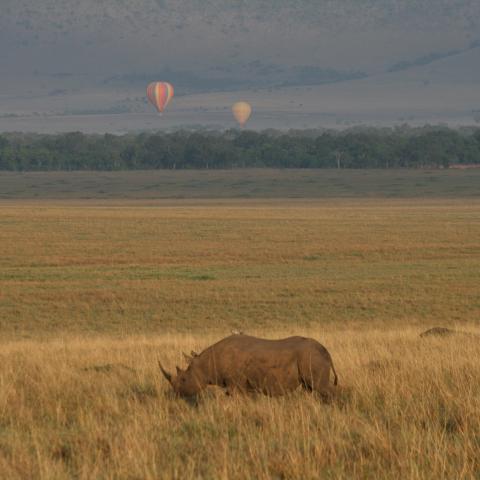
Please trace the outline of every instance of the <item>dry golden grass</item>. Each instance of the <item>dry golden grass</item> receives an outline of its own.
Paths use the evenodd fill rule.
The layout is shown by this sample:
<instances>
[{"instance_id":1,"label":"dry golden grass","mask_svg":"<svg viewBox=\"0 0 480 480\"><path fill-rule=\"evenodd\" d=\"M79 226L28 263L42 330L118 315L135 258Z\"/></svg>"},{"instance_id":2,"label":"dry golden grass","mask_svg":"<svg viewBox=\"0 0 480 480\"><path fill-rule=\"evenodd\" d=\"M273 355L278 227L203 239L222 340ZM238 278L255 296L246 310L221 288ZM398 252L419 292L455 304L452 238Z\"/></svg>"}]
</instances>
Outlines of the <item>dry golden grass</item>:
<instances>
[{"instance_id":1,"label":"dry golden grass","mask_svg":"<svg viewBox=\"0 0 480 480\"><path fill-rule=\"evenodd\" d=\"M346 326L340 331L333 327L300 332L320 339L333 353L342 386L333 404L327 405L302 391L285 398L229 398L213 388L196 408L171 397L168 386L156 367L157 356L170 366L181 362L180 350L199 349L218 338L212 335L143 337L114 340L109 338L13 342L2 345L0 404L1 413L0 468L3 478L86 479L113 478L253 478L351 478L474 479L480 472L480 384L480 343L472 339L419 339L417 329L359 331ZM274 337L292 332L280 331Z\"/></svg>"},{"instance_id":2,"label":"dry golden grass","mask_svg":"<svg viewBox=\"0 0 480 480\"><path fill-rule=\"evenodd\" d=\"M0 478L18 479L299 478L475 479L480 477L480 342L474 337L419 339L419 332L436 324L479 333L480 293L480 201L422 201L362 200L354 201L181 203L94 204L16 203L0 205ZM158 357L170 368L181 361L181 350L200 349L229 333L233 327L273 339L296 333L315 337L330 350L342 385L332 405L302 392L278 399L227 397L212 388L196 408L173 398L155 363Z\"/></svg>"}]
</instances>

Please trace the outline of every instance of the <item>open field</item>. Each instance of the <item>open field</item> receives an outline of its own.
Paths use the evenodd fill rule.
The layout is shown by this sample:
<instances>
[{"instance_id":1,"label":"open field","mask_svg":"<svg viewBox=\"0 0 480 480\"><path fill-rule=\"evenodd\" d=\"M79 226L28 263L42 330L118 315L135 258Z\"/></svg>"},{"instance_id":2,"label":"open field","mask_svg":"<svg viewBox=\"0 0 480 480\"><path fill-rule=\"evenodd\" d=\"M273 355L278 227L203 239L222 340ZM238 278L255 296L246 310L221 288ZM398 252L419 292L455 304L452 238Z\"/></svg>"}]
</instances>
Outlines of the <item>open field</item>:
<instances>
[{"instance_id":1,"label":"open field","mask_svg":"<svg viewBox=\"0 0 480 480\"><path fill-rule=\"evenodd\" d=\"M480 309L480 202L476 200L372 200L279 201L181 202L164 204L160 202L103 204L97 203L6 203L0 206L0 327L3 335L28 338L59 333L102 333L127 334L189 331L215 327L222 332L235 328L253 328L285 326L292 328L329 323L340 327L345 320L364 325L382 325L466 322L478 321Z\"/></svg>"},{"instance_id":2,"label":"open field","mask_svg":"<svg viewBox=\"0 0 480 480\"><path fill-rule=\"evenodd\" d=\"M480 370L480 346L478 341L459 339L418 339L418 329L360 330L350 323L340 328L332 325L311 330L294 329L321 339L332 353L344 388L332 404L324 404L317 398L300 391L290 396L276 399L228 397L213 389L196 408L172 397L156 366L158 356L170 367L181 362L180 349L201 348L219 337L210 335L134 337L121 340L106 339L8 343L2 345L0 405L1 409L0 468L5 479L90 479L94 478L117 479L201 478L264 479L372 478L393 479L476 479L480 472L480 392L478 378ZM275 334L281 335L293 330L279 330Z\"/></svg>"},{"instance_id":3,"label":"open field","mask_svg":"<svg viewBox=\"0 0 480 480\"><path fill-rule=\"evenodd\" d=\"M123 171L117 172L0 172L0 200L35 199L129 199L214 198L349 198L353 197L422 198L453 198L480 197L480 168L465 170L440 170L436 169L422 170L366 170L290 169L188 170Z\"/></svg>"},{"instance_id":4,"label":"open field","mask_svg":"<svg viewBox=\"0 0 480 480\"><path fill-rule=\"evenodd\" d=\"M420 339L417 334L432 325L451 326L480 334L480 200L476 199L374 199L173 201L5 201L0 204L0 386L0 470L7 479L28 479L289 478L475 479L479 477L480 421L480 342L473 337ZM212 389L196 408L173 398L155 363L159 357L169 369L182 362L181 351L199 350L236 329L273 338L296 334L312 335L331 351L340 380L339 394L330 405L300 391L282 399L227 397Z\"/></svg>"}]
</instances>

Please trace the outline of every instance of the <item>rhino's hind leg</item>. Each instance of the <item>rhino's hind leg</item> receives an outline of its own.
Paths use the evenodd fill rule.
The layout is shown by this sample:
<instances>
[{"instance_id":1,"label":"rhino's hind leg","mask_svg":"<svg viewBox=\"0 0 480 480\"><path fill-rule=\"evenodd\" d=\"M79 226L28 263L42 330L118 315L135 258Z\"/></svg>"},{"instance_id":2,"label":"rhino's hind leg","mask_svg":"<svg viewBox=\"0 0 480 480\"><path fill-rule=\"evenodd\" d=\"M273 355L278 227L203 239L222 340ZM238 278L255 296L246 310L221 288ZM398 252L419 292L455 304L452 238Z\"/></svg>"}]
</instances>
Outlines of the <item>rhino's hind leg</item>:
<instances>
[{"instance_id":1,"label":"rhino's hind leg","mask_svg":"<svg viewBox=\"0 0 480 480\"><path fill-rule=\"evenodd\" d=\"M319 396L323 402L327 403L331 402L336 392L334 388L327 383L325 386L325 384L313 382L309 380L302 380L302 388L311 393Z\"/></svg>"},{"instance_id":2,"label":"rhino's hind leg","mask_svg":"<svg viewBox=\"0 0 480 480\"><path fill-rule=\"evenodd\" d=\"M304 389L310 392L319 394L324 401L330 401L332 397L333 391L332 387L330 385L330 366L325 362L319 362L320 364L309 361L302 361L299 369L301 384Z\"/></svg>"}]
</instances>

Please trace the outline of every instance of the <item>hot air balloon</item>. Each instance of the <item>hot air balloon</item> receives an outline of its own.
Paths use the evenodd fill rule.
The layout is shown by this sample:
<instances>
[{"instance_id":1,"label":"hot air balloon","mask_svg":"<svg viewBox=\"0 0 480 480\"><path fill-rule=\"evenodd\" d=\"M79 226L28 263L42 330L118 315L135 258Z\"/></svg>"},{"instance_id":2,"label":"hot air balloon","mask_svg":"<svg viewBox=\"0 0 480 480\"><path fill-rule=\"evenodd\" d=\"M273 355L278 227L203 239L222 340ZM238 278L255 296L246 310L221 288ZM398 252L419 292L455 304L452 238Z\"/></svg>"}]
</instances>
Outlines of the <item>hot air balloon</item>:
<instances>
[{"instance_id":1,"label":"hot air balloon","mask_svg":"<svg viewBox=\"0 0 480 480\"><path fill-rule=\"evenodd\" d=\"M170 83L166 82L153 82L148 85L147 90L147 96L149 100L155 107L158 111L161 114L174 96L174 88Z\"/></svg>"},{"instance_id":2,"label":"hot air balloon","mask_svg":"<svg viewBox=\"0 0 480 480\"><path fill-rule=\"evenodd\" d=\"M243 101L235 103L232 107L232 111L233 115L242 128L243 128L250 117L252 112L252 106L246 102Z\"/></svg>"}]
</instances>

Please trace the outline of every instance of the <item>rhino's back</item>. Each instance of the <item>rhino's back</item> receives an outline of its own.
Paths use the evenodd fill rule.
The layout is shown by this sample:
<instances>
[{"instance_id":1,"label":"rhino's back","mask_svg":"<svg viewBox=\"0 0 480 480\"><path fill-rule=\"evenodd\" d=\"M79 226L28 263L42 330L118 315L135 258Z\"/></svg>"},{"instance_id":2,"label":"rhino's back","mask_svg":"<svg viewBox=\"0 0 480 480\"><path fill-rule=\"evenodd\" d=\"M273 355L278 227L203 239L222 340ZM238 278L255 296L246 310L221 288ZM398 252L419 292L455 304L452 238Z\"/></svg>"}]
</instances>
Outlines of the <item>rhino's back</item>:
<instances>
[{"instance_id":1,"label":"rhino's back","mask_svg":"<svg viewBox=\"0 0 480 480\"><path fill-rule=\"evenodd\" d=\"M302 356L309 352L322 355L329 359L328 351L318 342L312 339L298 336L277 340L264 339L246 335L232 335L218 342L207 349L203 354L213 357L217 365L224 365L230 368L246 363L257 362L269 366L274 366L287 365L292 362L296 361Z\"/></svg>"},{"instance_id":2,"label":"rhino's back","mask_svg":"<svg viewBox=\"0 0 480 480\"><path fill-rule=\"evenodd\" d=\"M314 339L300 336L294 336L281 339L266 339L245 335L233 335L226 338L217 343L216 345L228 347L233 346L236 348L244 348L248 350L255 350L255 349L272 351L279 350L290 350L314 348L325 349L322 345Z\"/></svg>"}]
</instances>

